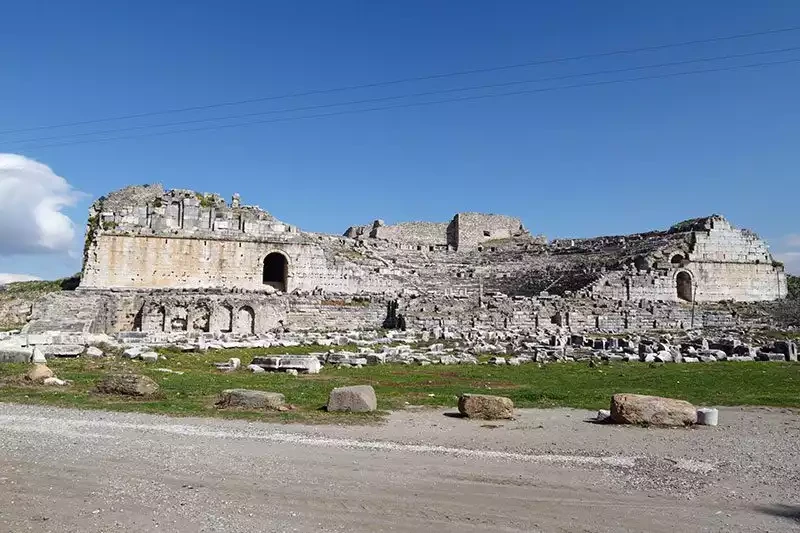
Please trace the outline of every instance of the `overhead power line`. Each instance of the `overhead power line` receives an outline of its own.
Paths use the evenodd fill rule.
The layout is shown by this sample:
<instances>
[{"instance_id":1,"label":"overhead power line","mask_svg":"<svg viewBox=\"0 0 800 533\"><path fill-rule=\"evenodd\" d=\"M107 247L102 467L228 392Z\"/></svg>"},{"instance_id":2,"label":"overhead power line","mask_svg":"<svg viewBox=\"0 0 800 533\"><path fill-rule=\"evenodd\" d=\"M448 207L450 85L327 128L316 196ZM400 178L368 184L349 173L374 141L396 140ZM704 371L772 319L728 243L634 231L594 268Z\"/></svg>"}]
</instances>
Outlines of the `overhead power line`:
<instances>
[{"instance_id":1,"label":"overhead power line","mask_svg":"<svg viewBox=\"0 0 800 533\"><path fill-rule=\"evenodd\" d=\"M800 57L779 61L755 63L725 67L661 74L614 80L609 80L555 87L540 88L493 94L470 96L425 102L417 102L352 110L344 110L335 112L294 117L287 117L230 124L200 127L115 137L29 146L23 148L42 148L114 141L204 131L217 130L279 122L289 122L335 116L395 109L429 106L455 102L471 101L494 98L581 88L668 78L715 72L733 71L742 69L781 65L800 62Z\"/></svg>"},{"instance_id":2,"label":"overhead power line","mask_svg":"<svg viewBox=\"0 0 800 533\"><path fill-rule=\"evenodd\" d=\"M742 39L798 31L800 26L791 26L782 28L701 39L602 52L529 61L520 63L464 70L361 84L287 93L226 102L123 115L49 125L45 125L0 131L0 135L76 126L178 113L249 104L274 100L333 93L354 90L381 87L404 83L423 81L521 68L589 59L631 54L687 46Z\"/></svg>"},{"instance_id":3,"label":"overhead power line","mask_svg":"<svg viewBox=\"0 0 800 533\"><path fill-rule=\"evenodd\" d=\"M800 50L800 46L738 54L733 54L646 65L642 65L617 69L609 69L583 73L577 73L559 76L469 86L397 95L306 106L205 118L117 128L44 137L39 137L2 141L7 144L12 144L81 138L91 136L174 126L178 126L285 113L315 110L350 105L354 105L445 94L483 89L499 88L525 84L538 83L635 71L733 59L788 52Z\"/></svg>"}]
</instances>

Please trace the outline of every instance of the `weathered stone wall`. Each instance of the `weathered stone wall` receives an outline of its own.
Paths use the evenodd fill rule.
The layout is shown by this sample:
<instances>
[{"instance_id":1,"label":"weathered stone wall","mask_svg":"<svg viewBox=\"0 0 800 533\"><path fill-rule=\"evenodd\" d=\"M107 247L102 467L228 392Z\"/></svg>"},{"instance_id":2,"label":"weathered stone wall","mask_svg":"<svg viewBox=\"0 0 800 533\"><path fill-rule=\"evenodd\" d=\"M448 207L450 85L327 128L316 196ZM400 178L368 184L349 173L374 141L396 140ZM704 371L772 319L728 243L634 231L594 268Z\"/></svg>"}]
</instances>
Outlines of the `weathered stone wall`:
<instances>
[{"instance_id":1,"label":"weathered stone wall","mask_svg":"<svg viewBox=\"0 0 800 533\"><path fill-rule=\"evenodd\" d=\"M526 233L521 221L517 218L501 215L474 213L459 213L455 216L454 221L457 238L456 247L460 250L466 250L474 248L480 244L489 241L506 239Z\"/></svg>"},{"instance_id":2,"label":"weathered stone wall","mask_svg":"<svg viewBox=\"0 0 800 533\"><path fill-rule=\"evenodd\" d=\"M81 284L82 288L217 288L256 290L270 289L264 283L264 263L270 253L281 253L287 261L286 292L322 290L351 293L366 292L382 292L393 288L395 284L376 273L373 268L364 268L355 262L328 257L321 245L308 242L278 242L133 236L116 233L102 233L96 237L90 248Z\"/></svg>"},{"instance_id":3,"label":"weathered stone wall","mask_svg":"<svg viewBox=\"0 0 800 533\"><path fill-rule=\"evenodd\" d=\"M628 268L622 271L609 272L586 288L587 292L594 295L622 300L651 299L669 301L711 301L733 300L746 302L772 300L786 297L786 277L782 267L773 265L773 261L765 243L752 232L734 228L722 217L715 216L707 218L705 225L692 230L687 239L688 247L668 246L642 263L634 263L647 270Z\"/></svg>"},{"instance_id":4,"label":"weathered stone wall","mask_svg":"<svg viewBox=\"0 0 800 533\"><path fill-rule=\"evenodd\" d=\"M407 222L394 225L378 226L373 233L374 238L383 239L393 242L421 245L444 247L448 245L447 234L448 223L419 222Z\"/></svg>"}]
</instances>

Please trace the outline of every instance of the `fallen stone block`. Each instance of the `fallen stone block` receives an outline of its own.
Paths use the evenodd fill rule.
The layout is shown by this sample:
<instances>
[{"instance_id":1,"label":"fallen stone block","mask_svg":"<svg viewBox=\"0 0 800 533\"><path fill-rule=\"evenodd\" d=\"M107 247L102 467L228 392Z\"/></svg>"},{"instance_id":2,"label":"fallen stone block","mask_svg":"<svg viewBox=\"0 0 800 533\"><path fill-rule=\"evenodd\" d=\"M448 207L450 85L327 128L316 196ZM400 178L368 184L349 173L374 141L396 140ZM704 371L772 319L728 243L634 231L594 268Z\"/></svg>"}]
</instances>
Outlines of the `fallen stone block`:
<instances>
[{"instance_id":1,"label":"fallen stone block","mask_svg":"<svg viewBox=\"0 0 800 533\"><path fill-rule=\"evenodd\" d=\"M697 420L697 410L693 405L686 401L662 397L633 394L614 394L611 401L611 417L614 422L622 424L642 424L658 426L683 426L695 424Z\"/></svg>"},{"instance_id":2,"label":"fallen stone block","mask_svg":"<svg viewBox=\"0 0 800 533\"><path fill-rule=\"evenodd\" d=\"M655 360L662 363L673 362L674 358L671 352L667 350L660 350L655 356Z\"/></svg>"},{"instance_id":3,"label":"fallen stone block","mask_svg":"<svg viewBox=\"0 0 800 533\"><path fill-rule=\"evenodd\" d=\"M471 418L475 418L488 420L503 419L509 419L513 418L513 403L511 399L505 397L488 395L472 394L464 394L459 397L458 404L459 412L464 416Z\"/></svg>"},{"instance_id":4,"label":"fallen stone block","mask_svg":"<svg viewBox=\"0 0 800 533\"><path fill-rule=\"evenodd\" d=\"M32 353L31 362L38 364L42 364L46 363L46 359L45 355L41 349L37 347L33 347Z\"/></svg>"},{"instance_id":5,"label":"fallen stone block","mask_svg":"<svg viewBox=\"0 0 800 533\"><path fill-rule=\"evenodd\" d=\"M158 353L152 351L148 351L143 353L138 356L142 361L147 362L157 362L159 358L159 357Z\"/></svg>"},{"instance_id":6,"label":"fallen stone block","mask_svg":"<svg viewBox=\"0 0 800 533\"><path fill-rule=\"evenodd\" d=\"M158 391L159 385L149 377L135 374L113 374L104 377L96 387L98 392L109 394L115 394L144 397L153 395Z\"/></svg>"},{"instance_id":7,"label":"fallen stone block","mask_svg":"<svg viewBox=\"0 0 800 533\"><path fill-rule=\"evenodd\" d=\"M122 357L131 359L135 359L143 353L150 351L150 348L143 346L134 346L136 347L131 347L124 350L122 354Z\"/></svg>"},{"instance_id":8,"label":"fallen stone block","mask_svg":"<svg viewBox=\"0 0 800 533\"><path fill-rule=\"evenodd\" d=\"M251 364L247 366L247 369L254 373L266 373L265 369L258 365Z\"/></svg>"},{"instance_id":9,"label":"fallen stone block","mask_svg":"<svg viewBox=\"0 0 800 533\"><path fill-rule=\"evenodd\" d=\"M0 346L0 363L6 362L15 363L27 363L32 361L33 353L33 349L29 347L13 346Z\"/></svg>"},{"instance_id":10,"label":"fallen stone block","mask_svg":"<svg viewBox=\"0 0 800 533\"><path fill-rule=\"evenodd\" d=\"M85 354L87 357L96 358L100 358L105 356L104 352L99 348L94 346L90 346L85 350Z\"/></svg>"},{"instance_id":11,"label":"fallen stone block","mask_svg":"<svg viewBox=\"0 0 800 533\"><path fill-rule=\"evenodd\" d=\"M27 380L39 383L44 381L45 379L53 377L54 375L53 371L44 364L35 364L33 368L31 368L25 376Z\"/></svg>"},{"instance_id":12,"label":"fallen stone block","mask_svg":"<svg viewBox=\"0 0 800 533\"><path fill-rule=\"evenodd\" d=\"M500 357L494 356L496 357L492 357L488 360L488 364L495 365L504 365L507 363L505 358L504 357Z\"/></svg>"},{"instance_id":13,"label":"fallen stone block","mask_svg":"<svg viewBox=\"0 0 800 533\"><path fill-rule=\"evenodd\" d=\"M355 386L336 388L331 391L327 406L327 411L368 412L377 410L377 400L373 387L368 385L362 385L360 386Z\"/></svg>"},{"instance_id":14,"label":"fallen stone block","mask_svg":"<svg viewBox=\"0 0 800 533\"><path fill-rule=\"evenodd\" d=\"M315 374L319 372L322 366L318 358L311 356L278 355L280 356L263 356L255 357L250 364L258 365L268 371L284 371L290 369L294 369L301 373Z\"/></svg>"},{"instance_id":15,"label":"fallen stone block","mask_svg":"<svg viewBox=\"0 0 800 533\"><path fill-rule=\"evenodd\" d=\"M40 347L46 358L47 357L77 357L81 355L85 349L83 345L69 344L52 344L48 345L44 345Z\"/></svg>"},{"instance_id":16,"label":"fallen stone block","mask_svg":"<svg viewBox=\"0 0 800 533\"><path fill-rule=\"evenodd\" d=\"M277 410L285 404L285 398L283 394L279 393L254 390L244 389L231 389L222 391L216 405L220 407L237 407L255 409Z\"/></svg>"},{"instance_id":17,"label":"fallen stone block","mask_svg":"<svg viewBox=\"0 0 800 533\"><path fill-rule=\"evenodd\" d=\"M231 358L226 362L214 363L214 366L219 370L229 372L234 371L240 368L241 362L239 358Z\"/></svg>"},{"instance_id":18,"label":"fallen stone block","mask_svg":"<svg viewBox=\"0 0 800 533\"><path fill-rule=\"evenodd\" d=\"M699 425L718 426L718 410L711 408L701 408L697 410L697 424Z\"/></svg>"},{"instance_id":19,"label":"fallen stone block","mask_svg":"<svg viewBox=\"0 0 800 533\"><path fill-rule=\"evenodd\" d=\"M25 337L27 345L31 346L38 345L47 345L53 342L52 336L48 334L26 334Z\"/></svg>"},{"instance_id":20,"label":"fallen stone block","mask_svg":"<svg viewBox=\"0 0 800 533\"><path fill-rule=\"evenodd\" d=\"M47 386L64 386L68 385L68 381L59 379L60 378L54 377L51 377L44 379L42 383Z\"/></svg>"}]
</instances>

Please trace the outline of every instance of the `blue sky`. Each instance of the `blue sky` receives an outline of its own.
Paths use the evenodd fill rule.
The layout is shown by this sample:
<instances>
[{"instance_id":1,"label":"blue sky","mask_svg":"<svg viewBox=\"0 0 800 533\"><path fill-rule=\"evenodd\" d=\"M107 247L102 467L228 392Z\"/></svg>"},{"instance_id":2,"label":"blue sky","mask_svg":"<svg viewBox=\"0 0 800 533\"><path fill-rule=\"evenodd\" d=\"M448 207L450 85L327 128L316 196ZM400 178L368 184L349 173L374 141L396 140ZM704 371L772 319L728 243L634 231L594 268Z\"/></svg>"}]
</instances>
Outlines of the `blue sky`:
<instances>
[{"instance_id":1,"label":"blue sky","mask_svg":"<svg viewBox=\"0 0 800 533\"><path fill-rule=\"evenodd\" d=\"M486 84L551 77L800 46L800 31L640 53L582 60L178 114L0 135L0 153L19 154L47 165L80 193L64 211L78 225L75 241L51 253L0 253L0 271L53 277L78 271L85 214L93 198L122 186L154 182L241 197L304 229L335 233L372 220L448 220L456 211L484 211L520 216L531 231L553 237L632 233L665 227L686 218L721 212L736 225L756 229L795 270L800 270L800 148L799 63L440 104L115 141L43 146L103 136L73 137L78 133L260 112ZM315 2L199 1L191 2L3 1L3 30L0 34L0 130L5 131L532 61L800 26L800 3L794 1L624 2L321 1ZM532 89L800 57L799 51L513 87ZM313 112L295 112L254 118L299 117ZM400 100L388 104L449 98L441 96ZM460 93L455 96L503 92L495 89ZM371 107L356 105L329 110Z\"/></svg>"}]
</instances>

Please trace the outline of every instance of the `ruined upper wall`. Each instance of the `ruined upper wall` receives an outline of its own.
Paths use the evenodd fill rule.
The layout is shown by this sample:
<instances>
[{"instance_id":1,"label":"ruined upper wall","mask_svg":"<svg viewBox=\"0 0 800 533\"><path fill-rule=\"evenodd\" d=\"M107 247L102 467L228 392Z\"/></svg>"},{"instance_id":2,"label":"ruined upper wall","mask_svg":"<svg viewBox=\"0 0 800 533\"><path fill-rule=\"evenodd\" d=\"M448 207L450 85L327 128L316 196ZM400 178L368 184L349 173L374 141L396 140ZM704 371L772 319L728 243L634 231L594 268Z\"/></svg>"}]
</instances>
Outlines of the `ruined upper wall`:
<instances>
[{"instance_id":1,"label":"ruined upper wall","mask_svg":"<svg viewBox=\"0 0 800 533\"><path fill-rule=\"evenodd\" d=\"M386 225L379 219L368 225L351 227L343 234L348 237L361 240L366 239L382 240L395 244L399 247L411 249L427 246L430 251L437 249L458 250L471 250L484 242L530 236L519 219L503 215L465 212L456 214L449 223L418 222L408 222L391 225Z\"/></svg>"},{"instance_id":2,"label":"ruined upper wall","mask_svg":"<svg viewBox=\"0 0 800 533\"><path fill-rule=\"evenodd\" d=\"M280 221L259 207L242 205L236 194L229 205L218 195L178 189L166 191L159 183L155 185L132 186L111 193L95 202L91 209L88 230L90 234L99 230L125 234L152 235L166 234L182 237L213 238L250 240L297 232L296 228Z\"/></svg>"}]
</instances>

